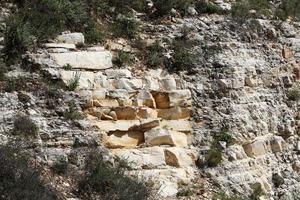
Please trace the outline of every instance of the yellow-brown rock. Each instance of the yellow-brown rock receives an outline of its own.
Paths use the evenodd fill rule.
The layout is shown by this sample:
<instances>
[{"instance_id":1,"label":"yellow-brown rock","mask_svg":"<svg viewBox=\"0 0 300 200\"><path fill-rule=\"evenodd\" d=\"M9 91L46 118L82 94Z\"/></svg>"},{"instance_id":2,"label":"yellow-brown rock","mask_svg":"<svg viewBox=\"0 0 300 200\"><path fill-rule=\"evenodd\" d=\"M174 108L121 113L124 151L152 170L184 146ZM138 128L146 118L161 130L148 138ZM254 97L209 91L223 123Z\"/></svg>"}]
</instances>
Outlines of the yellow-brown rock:
<instances>
[{"instance_id":1,"label":"yellow-brown rock","mask_svg":"<svg viewBox=\"0 0 300 200\"><path fill-rule=\"evenodd\" d=\"M180 167L193 166L194 165L196 160L197 160L197 152L193 150L186 149L174 147L170 147L172 148L167 148L164 150L165 154L166 164L172 166L176 167Z\"/></svg>"},{"instance_id":2,"label":"yellow-brown rock","mask_svg":"<svg viewBox=\"0 0 300 200\"><path fill-rule=\"evenodd\" d=\"M145 137L145 141L146 145L150 146L154 146L167 145L181 147L186 147L188 144L188 139L186 134L181 132L174 131L165 129L155 128L157 129L152 129L144 133Z\"/></svg>"},{"instance_id":3,"label":"yellow-brown rock","mask_svg":"<svg viewBox=\"0 0 300 200\"><path fill-rule=\"evenodd\" d=\"M122 132L118 131L111 134L104 139L104 143L106 147L111 148L132 148L137 146L143 142L144 138L143 133L139 132L131 132L133 131L127 132Z\"/></svg>"},{"instance_id":4,"label":"yellow-brown rock","mask_svg":"<svg viewBox=\"0 0 300 200\"><path fill-rule=\"evenodd\" d=\"M191 110L187 108L182 108L177 106L169 109L161 109L157 110L158 112L158 117L163 119L170 120L184 119L188 119L190 116L190 114Z\"/></svg>"}]
</instances>

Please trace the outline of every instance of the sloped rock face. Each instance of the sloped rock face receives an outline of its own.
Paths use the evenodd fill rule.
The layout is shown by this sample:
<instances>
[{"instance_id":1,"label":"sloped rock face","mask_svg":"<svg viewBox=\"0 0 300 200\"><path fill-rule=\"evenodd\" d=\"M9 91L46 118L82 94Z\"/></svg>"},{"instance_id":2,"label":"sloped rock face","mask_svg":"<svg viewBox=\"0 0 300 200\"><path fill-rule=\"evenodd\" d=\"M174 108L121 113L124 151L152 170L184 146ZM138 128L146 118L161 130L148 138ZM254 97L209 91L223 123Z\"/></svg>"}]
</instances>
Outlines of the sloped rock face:
<instances>
[{"instance_id":1,"label":"sloped rock face","mask_svg":"<svg viewBox=\"0 0 300 200\"><path fill-rule=\"evenodd\" d=\"M196 122L194 127L195 133L195 145L200 148L200 154L205 155L211 144L213 135L219 133L222 126L229 127L228 133L235 138L235 145L226 148L222 151L223 159L221 164L214 168L203 168L204 172L208 173L214 180L220 184L222 189L229 192L236 191L242 195L251 195L253 184L258 183L263 187L266 199L283 199L290 198L299 187L298 172L295 167L299 157L296 150L297 143L299 139L299 128L298 124L299 108L297 101L290 97L290 91L299 90L299 61L298 53L299 23L291 23L283 22L282 26L289 27L290 33L286 33L287 28L278 29L276 21L260 20L251 20L240 26L224 19L203 17L199 20L185 20L184 23L195 26L197 24L197 29L193 31L193 35L198 35L198 38L205 37L204 48L195 47L203 66L192 70L196 75L183 75L184 79L192 92L194 102L195 112L193 116ZM284 184L275 187L272 176L277 173L284 178ZM276 38L270 39L267 33L271 30L276 30ZM261 29L251 31L250 24L256 22ZM294 34L290 35L293 29Z\"/></svg>"},{"instance_id":2,"label":"sloped rock face","mask_svg":"<svg viewBox=\"0 0 300 200\"><path fill-rule=\"evenodd\" d=\"M127 173L137 175L144 180L154 181L159 193L162 197L168 197L175 196L178 191L178 184L187 183L195 177L196 171L197 151L190 148L192 127L189 120L191 115L192 104L191 93L188 89L182 88L174 76L170 75L163 76L161 70L155 70L145 71L143 75L135 76L127 69L116 69L112 68L110 52L105 50L93 51L101 48L96 46L91 50L80 51L69 47L67 44L47 44L48 50L39 54L30 55L32 61L41 65L45 71L51 74L53 78L59 78L67 86L76 76L78 81L76 92L81 100L84 114L87 116L88 124L96 129L100 135L102 145L109 149L113 156L126 160L133 169ZM65 48L62 52L50 53L54 49Z\"/></svg>"}]
</instances>

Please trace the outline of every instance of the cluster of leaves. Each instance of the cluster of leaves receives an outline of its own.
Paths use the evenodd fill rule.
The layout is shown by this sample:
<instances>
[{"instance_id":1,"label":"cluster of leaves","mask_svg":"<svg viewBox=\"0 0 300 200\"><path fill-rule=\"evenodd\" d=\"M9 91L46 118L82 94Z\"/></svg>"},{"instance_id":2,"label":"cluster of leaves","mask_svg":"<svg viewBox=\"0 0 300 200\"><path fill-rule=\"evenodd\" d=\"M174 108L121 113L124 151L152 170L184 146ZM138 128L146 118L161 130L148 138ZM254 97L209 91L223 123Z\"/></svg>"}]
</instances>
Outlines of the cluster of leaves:
<instances>
[{"instance_id":1,"label":"cluster of leaves","mask_svg":"<svg viewBox=\"0 0 300 200\"><path fill-rule=\"evenodd\" d=\"M87 161L86 168L87 173L84 178L80 181L79 186L79 191L82 196L86 199L91 199L91 195L94 195L95 199L100 199L123 200L144 200L149 199L150 195L150 191L146 185L141 181L129 176L125 175L126 170L129 168L126 162L119 160L115 160L114 166L106 161L104 161L102 155L96 152L94 152L89 155L89 157Z\"/></svg>"},{"instance_id":2,"label":"cluster of leaves","mask_svg":"<svg viewBox=\"0 0 300 200\"><path fill-rule=\"evenodd\" d=\"M195 0L154 0L153 2L156 10L153 14L154 17L160 17L169 14L172 8L174 8L180 11L180 14L184 16L187 15L187 11L189 7L193 5L195 2Z\"/></svg>"},{"instance_id":3,"label":"cluster of leaves","mask_svg":"<svg viewBox=\"0 0 300 200\"><path fill-rule=\"evenodd\" d=\"M270 2L267 0L238 0L233 6L231 12L232 16L240 21L244 21L249 18L253 16L254 17L258 17L262 15L270 15ZM255 10L255 14L251 14L251 10Z\"/></svg>"},{"instance_id":4,"label":"cluster of leaves","mask_svg":"<svg viewBox=\"0 0 300 200\"><path fill-rule=\"evenodd\" d=\"M273 9L269 0L238 0L233 6L231 12L232 16L236 19L242 22L249 18L254 17L259 17L264 16L269 17L273 15L273 18L278 19L285 20L289 18L291 18L296 21L300 20L300 11L299 13L300 5L300 1L298 0L282 0L279 6L275 9ZM251 11L256 11L252 14Z\"/></svg>"},{"instance_id":5,"label":"cluster of leaves","mask_svg":"<svg viewBox=\"0 0 300 200\"><path fill-rule=\"evenodd\" d=\"M81 75L79 72L76 72L73 76L68 82L67 86L66 86L68 91L74 91L78 88L79 84L79 82Z\"/></svg>"},{"instance_id":6,"label":"cluster of leaves","mask_svg":"<svg viewBox=\"0 0 300 200\"><path fill-rule=\"evenodd\" d=\"M56 174L60 175L64 175L67 174L68 168L68 163L67 161L63 159L64 160L59 160L54 163L51 167L52 171Z\"/></svg>"},{"instance_id":7,"label":"cluster of leaves","mask_svg":"<svg viewBox=\"0 0 300 200\"><path fill-rule=\"evenodd\" d=\"M139 27L140 23L135 19L130 16L121 16L123 17L118 17L115 21L112 27L113 32L115 37L123 37L129 39L134 39L137 34L139 30Z\"/></svg>"},{"instance_id":8,"label":"cluster of leaves","mask_svg":"<svg viewBox=\"0 0 300 200\"><path fill-rule=\"evenodd\" d=\"M220 144L220 142L226 142L226 146L229 146L234 144L234 140L230 134L228 132L228 128L227 126L223 126L220 131L213 136L214 140L212 144L211 151L210 149L206 157L207 165L210 167L216 167L222 160L222 147Z\"/></svg>"},{"instance_id":9,"label":"cluster of leaves","mask_svg":"<svg viewBox=\"0 0 300 200\"><path fill-rule=\"evenodd\" d=\"M228 195L224 192L218 192L214 194L212 200L247 200L246 198L237 196L230 196Z\"/></svg>"},{"instance_id":10,"label":"cluster of leaves","mask_svg":"<svg viewBox=\"0 0 300 200\"><path fill-rule=\"evenodd\" d=\"M155 41L153 44L145 48L145 49L142 53L143 58L144 56L145 63L148 67L153 68L163 67L164 66L165 56L164 57L165 50L161 45L159 41Z\"/></svg>"},{"instance_id":11,"label":"cluster of leaves","mask_svg":"<svg viewBox=\"0 0 300 200\"><path fill-rule=\"evenodd\" d=\"M118 50L116 54L116 56L113 60L113 62L116 66L121 67L127 64L133 63L132 62L133 60L131 55L130 54L130 53L120 50Z\"/></svg>"},{"instance_id":12,"label":"cluster of leaves","mask_svg":"<svg viewBox=\"0 0 300 200\"><path fill-rule=\"evenodd\" d=\"M299 13L300 7L300 1L298 0L282 0L280 5L276 11L276 15L279 19L284 20L290 17L294 19L295 21L299 21L300 19L300 11Z\"/></svg>"},{"instance_id":13,"label":"cluster of leaves","mask_svg":"<svg viewBox=\"0 0 300 200\"><path fill-rule=\"evenodd\" d=\"M7 61L13 61L16 56L22 54L28 49L34 49L40 42L44 42L45 40L54 36L66 30L77 31L84 32L88 42L94 42L89 39L97 40L100 38L94 38L97 34L98 30L93 18L88 14L88 7L86 2L82 0L24 0L17 2L18 8L15 14L8 18L6 22L7 26L5 33L5 37L4 41L5 45L4 51ZM89 37L91 33L94 37Z\"/></svg>"},{"instance_id":14,"label":"cluster of leaves","mask_svg":"<svg viewBox=\"0 0 300 200\"><path fill-rule=\"evenodd\" d=\"M14 124L13 133L19 135L27 136L31 136L33 137L37 136L38 132L39 132L39 128L32 119L27 116L19 115L21 116L16 116L15 121L14 119Z\"/></svg>"},{"instance_id":15,"label":"cluster of leaves","mask_svg":"<svg viewBox=\"0 0 300 200\"><path fill-rule=\"evenodd\" d=\"M58 199L55 194L45 187L45 185L40 178L40 174L38 170L29 167L29 157L23 153L19 149L14 146L10 145L11 146L0 146L0 195L1 193L0 199L26 200L40 200L38 199L53 200Z\"/></svg>"},{"instance_id":16,"label":"cluster of leaves","mask_svg":"<svg viewBox=\"0 0 300 200\"><path fill-rule=\"evenodd\" d=\"M68 110L64 113L64 117L65 119L73 121L76 120L82 119L83 116L81 114L78 110L76 105L75 101L70 101L68 104Z\"/></svg>"},{"instance_id":17,"label":"cluster of leaves","mask_svg":"<svg viewBox=\"0 0 300 200\"><path fill-rule=\"evenodd\" d=\"M181 31L181 35L180 37L176 37L172 42L171 46L173 53L171 53L172 58L170 71L180 71L184 70L191 71L195 66L195 56L192 51L194 46L197 44L195 40L188 39L188 35L190 31L189 27L184 26Z\"/></svg>"},{"instance_id":18,"label":"cluster of leaves","mask_svg":"<svg viewBox=\"0 0 300 200\"><path fill-rule=\"evenodd\" d=\"M201 14L207 13L210 14L215 14L213 13L220 14L225 14L225 11L221 8L215 4L210 2L208 2L205 0L199 0L201 1L197 1L195 5L197 12Z\"/></svg>"},{"instance_id":19,"label":"cluster of leaves","mask_svg":"<svg viewBox=\"0 0 300 200\"><path fill-rule=\"evenodd\" d=\"M287 96L289 100L293 101L297 101L297 103L300 99L300 91L297 89L292 89L288 91Z\"/></svg>"}]
</instances>

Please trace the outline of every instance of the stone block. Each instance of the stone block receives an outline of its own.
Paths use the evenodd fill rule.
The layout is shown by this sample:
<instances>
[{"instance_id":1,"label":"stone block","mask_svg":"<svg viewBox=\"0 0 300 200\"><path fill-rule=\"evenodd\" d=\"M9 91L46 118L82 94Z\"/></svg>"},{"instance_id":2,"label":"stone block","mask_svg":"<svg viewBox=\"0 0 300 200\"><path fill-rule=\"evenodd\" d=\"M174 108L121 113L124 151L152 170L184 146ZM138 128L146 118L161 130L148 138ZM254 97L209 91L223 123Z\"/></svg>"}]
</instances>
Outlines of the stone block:
<instances>
[{"instance_id":1,"label":"stone block","mask_svg":"<svg viewBox=\"0 0 300 200\"><path fill-rule=\"evenodd\" d=\"M115 132L105 137L104 141L105 146L109 148L132 148L137 146L143 142L144 140L144 138L143 133L139 132Z\"/></svg>"},{"instance_id":2,"label":"stone block","mask_svg":"<svg viewBox=\"0 0 300 200\"><path fill-rule=\"evenodd\" d=\"M93 52L81 51L82 52L77 52L57 53L50 53L50 56L53 61L59 66L57 67L63 67L67 65L71 65L73 69L85 69L98 70L107 69L112 67L112 57L110 52L106 51L97 52Z\"/></svg>"},{"instance_id":3,"label":"stone block","mask_svg":"<svg viewBox=\"0 0 300 200\"><path fill-rule=\"evenodd\" d=\"M160 168L166 165L164 152L163 148L157 147L148 147L150 148L134 149L118 149L112 150L113 155L114 155L118 157L127 161L133 169L149 169Z\"/></svg>"},{"instance_id":4,"label":"stone block","mask_svg":"<svg viewBox=\"0 0 300 200\"><path fill-rule=\"evenodd\" d=\"M154 146L167 145L181 147L186 147L188 144L188 139L186 134L184 133L179 132L165 129L157 128L156 129L152 129L144 133L145 137L145 141L146 145L150 146Z\"/></svg>"}]
</instances>

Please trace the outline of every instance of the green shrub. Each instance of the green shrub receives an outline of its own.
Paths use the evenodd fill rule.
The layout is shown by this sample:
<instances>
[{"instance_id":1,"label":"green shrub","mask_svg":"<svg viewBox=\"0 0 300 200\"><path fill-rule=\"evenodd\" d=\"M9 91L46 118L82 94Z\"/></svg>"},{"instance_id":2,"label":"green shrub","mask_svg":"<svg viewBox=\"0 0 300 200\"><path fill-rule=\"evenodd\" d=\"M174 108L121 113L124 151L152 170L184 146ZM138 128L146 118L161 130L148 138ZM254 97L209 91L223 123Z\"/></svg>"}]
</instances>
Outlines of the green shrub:
<instances>
[{"instance_id":1,"label":"green shrub","mask_svg":"<svg viewBox=\"0 0 300 200\"><path fill-rule=\"evenodd\" d=\"M300 91L297 89L291 89L290 91L289 89L287 96L289 100L294 101L299 101L300 99Z\"/></svg>"},{"instance_id":2,"label":"green shrub","mask_svg":"<svg viewBox=\"0 0 300 200\"><path fill-rule=\"evenodd\" d=\"M88 35L87 42L93 42L90 40L97 40L95 32L96 32L96 25L93 21L94 19L88 12L88 6L84 0L25 0L20 3L16 13L7 19L7 28L5 34L5 46L4 51L6 55L6 60L11 62L15 60L16 56L19 56L27 50L33 48L38 44L47 40L66 30L82 32Z\"/></svg>"},{"instance_id":3,"label":"green shrub","mask_svg":"<svg viewBox=\"0 0 300 200\"><path fill-rule=\"evenodd\" d=\"M128 165L124 161L116 160L114 166L103 160L101 153L92 152L89 156L87 161L86 168L87 173L79 183L79 190L81 195L86 199L91 199L91 196L94 196L94 199L99 199L122 200L144 200L149 199L150 195L150 191L148 187L142 182L132 177L125 175L125 171L128 170Z\"/></svg>"},{"instance_id":4,"label":"green shrub","mask_svg":"<svg viewBox=\"0 0 300 200\"><path fill-rule=\"evenodd\" d=\"M214 193L212 200L246 200L246 198L244 198L236 196L230 196L223 192L216 192L218 193Z\"/></svg>"},{"instance_id":5,"label":"green shrub","mask_svg":"<svg viewBox=\"0 0 300 200\"><path fill-rule=\"evenodd\" d=\"M0 199L15 200L38 200L42 199L49 200L54 200L58 199L55 194L45 187L43 181L41 181L39 171L28 167L28 163L29 159L28 156L21 152L14 144L10 146L0 146L0 195L1 193Z\"/></svg>"},{"instance_id":6,"label":"green shrub","mask_svg":"<svg viewBox=\"0 0 300 200\"><path fill-rule=\"evenodd\" d=\"M113 32L116 37L123 37L129 39L134 39L137 34L139 30L139 22L134 19L133 19L129 17L124 17L117 18L114 23L113 28Z\"/></svg>"},{"instance_id":7,"label":"green shrub","mask_svg":"<svg viewBox=\"0 0 300 200\"><path fill-rule=\"evenodd\" d=\"M6 78L5 73L7 70L7 69L6 65L1 57L0 58L0 81L4 81Z\"/></svg>"},{"instance_id":8,"label":"green shrub","mask_svg":"<svg viewBox=\"0 0 300 200\"><path fill-rule=\"evenodd\" d=\"M267 0L238 0L233 6L231 10L231 13L234 18L242 22L251 17L259 17L262 15L269 16L270 14L270 2ZM256 12L253 16L250 12L251 10L255 10Z\"/></svg>"},{"instance_id":9,"label":"green shrub","mask_svg":"<svg viewBox=\"0 0 300 200\"><path fill-rule=\"evenodd\" d=\"M171 9L173 8L179 10L180 14L184 16L188 14L187 12L188 8L194 4L195 0L154 0L153 2L156 9L156 10L154 13L154 17L162 17L162 16L170 14Z\"/></svg>"},{"instance_id":10,"label":"green shrub","mask_svg":"<svg viewBox=\"0 0 300 200\"><path fill-rule=\"evenodd\" d=\"M7 92L11 92L16 91L26 90L27 84L27 78L23 77L19 76L21 77L15 77L17 78L12 77L8 78L5 79L5 86L4 90Z\"/></svg>"},{"instance_id":11,"label":"green shrub","mask_svg":"<svg viewBox=\"0 0 300 200\"><path fill-rule=\"evenodd\" d=\"M294 19L295 21L299 21L300 19L300 11L299 13L300 7L300 1L298 0L282 0L280 5L276 11L276 15L279 19L284 20L285 20L290 17Z\"/></svg>"},{"instance_id":12,"label":"green shrub","mask_svg":"<svg viewBox=\"0 0 300 200\"><path fill-rule=\"evenodd\" d=\"M174 8L176 4L176 0L153 0L154 6L156 9L155 14L154 12L155 16L155 17L159 17L169 14L172 8Z\"/></svg>"},{"instance_id":13,"label":"green shrub","mask_svg":"<svg viewBox=\"0 0 300 200\"><path fill-rule=\"evenodd\" d=\"M146 48L145 52L142 52L144 57L145 57L146 65L149 67L154 68L163 67L165 58L164 53L165 49L161 46L159 41L156 41L155 43Z\"/></svg>"},{"instance_id":14,"label":"green shrub","mask_svg":"<svg viewBox=\"0 0 300 200\"><path fill-rule=\"evenodd\" d=\"M219 146L219 142L221 141L226 142L226 145L229 146L234 144L234 140L232 136L229 134L228 133L228 128L226 127L222 127L219 133L218 133L213 136L214 138L214 146L217 147Z\"/></svg>"},{"instance_id":15,"label":"green shrub","mask_svg":"<svg viewBox=\"0 0 300 200\"><path fill-rule=\"evenodd\" d=\"M79 72L76 72L74 75L69 81L67 85L67 89L70 91L74 91L78 88L79 84L79 82L81 75Z\"/></svg>"},{"instance_id":16,"label":"green shrub","mask_svg":"<svg viewBox=\"0 0 300 200\"><path fill-rule=\"evenodd\" d=\"M284 184L284 179L277 173L276 173L272 175L272 181L276 188L282 186L280 185Z\"/></svg>"},{"instance_id":17,"label":"green shrub","mask_svg":"<svg viewBox=\"0 0 300 200\"><path fill-rule=\"evenodd\" d=\"M35 137L38 135L39 129L39 128L32 119L27 116L16 116L15 121L14 119L14 124L13 133L16 134L26 136L31 136Z\"/></svg>"},{"instance_id":18,"label":"green shrub","mask_svg":"<svg viewBox=\"0 0 300 200\"><path fill-rule=\"evenodd\" d=\"M225 12L224 10L215 4L211 3L212 2L208 2L205 0L201 0L196 3L196 9L199 14L203 14L205 13L212 14L216 13L217 14L224 14Z\"/></svg>"},{"instance_id":19,"label":"green shrub","mask_svg":"<svg viewBox=\"0 0 300 200\"><path fill-rule=\"evenodd\" d=\"M257 200L258 200L260 196L264 195L264 190L263 192L262 185L260 183L256 183L252 185L252 193L250 197L250 199Z\"/></svg>"},{"instance_id":20,"label":"green shrub","mask_svg":"<svg viewBox=\"0 0 300 200\"><path fill-rule=\"evenodd\" d=\"M29 103L31 100L31 98L28 94L21 92L19 93L18 94L18 100L23 103L26 104L24 103Z\"/></svg>"},{"instance_id":21,"label":"green shrub","mask_svg":"<svg viewBox=\"0 0 300 200\"><path fill-rule=\"evenodd\" d=\"M222 158L222 154L221 150L217 148L213 148L212 150L211 148L206 156L206 162L209 167L216 167L220 162L221 164Z\"/></svg>"},{"instance_id":22,"label":"green shrub","mask_svg":"<svg viewBox=\"0 0 300 200\"><path fill-rule=\"evenodd\" d=\"M82 119L83 117L78 110L76 105L75 102L76 101L70 101L68 104L68 110L64 113L64 117L65 119L73 121L76 120Z\"/></svg>"},{"instance_id":23,"label":"green shrub","mask_svg":"<svg viewBox=\"0 0 300 200\"><path fill-rule=\"evenodd\" d=\"M126 51L118 50L116 56L113 61L113 63L119 67L121 67L127 64L128 64L132 63L133 59L132 61L132 55L131 57L130 53L124 52Z\"/></svg>"},{"instance_id":24,"label":"green shrub","mask_svg":"<svg viewBox=\"0 0 300 200\"><path fill-rule=\"evenodd\" d=\"M195 58L193 53L192 52L192 47L194 46L194 42L186 39L184 38L175 38L173 42L172 43L172 47L173 53L171 54L172 58L172 70L177 71L187 70L191 70L195 65Z\"/></svg>"},{"instance_id":25,"label":"green shrub","mask_svg":"<svg viewBox=\"0 0 300 200\"><path fill-rule=\"evenodd\" d=\"M51 170L56 174L60 175L64 175L67 174L68 168L68 162L65 160L59 160L57 161L51 166Z\"/></svg>"},{"instance_id":26,"label":"green shrub","mask_svg":"<svg viewBox=\"0 0 300 200\"><path fill-rule=\"evenodd\" d=\"M72 70L72 66L69 64L67 64L63 66L63 69L66 70Z\"/></svg>"}]
</instances>

